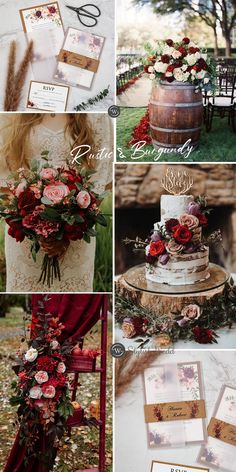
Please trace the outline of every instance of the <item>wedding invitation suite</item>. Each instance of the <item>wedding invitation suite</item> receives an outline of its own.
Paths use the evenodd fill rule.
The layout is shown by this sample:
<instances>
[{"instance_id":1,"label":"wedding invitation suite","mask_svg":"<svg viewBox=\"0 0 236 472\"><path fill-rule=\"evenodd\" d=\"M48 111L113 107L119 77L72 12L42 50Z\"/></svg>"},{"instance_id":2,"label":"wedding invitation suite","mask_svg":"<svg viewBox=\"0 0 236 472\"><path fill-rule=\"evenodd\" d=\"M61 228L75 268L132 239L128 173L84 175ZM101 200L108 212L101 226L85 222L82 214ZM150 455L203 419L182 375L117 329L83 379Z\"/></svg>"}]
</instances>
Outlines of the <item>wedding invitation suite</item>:
<instances>
[{"instance_id":1,"label":"wedding invitation suite","mask_svg":"<svg viewBox=\"0 0 236 472\"><path fill-rule=\"evenodd\" d=\"M98 70L100 62L100 58L103 47L104 46L105 38L86 31L82 31L70 27L67 31L64 43L59 53L57 66L54 78L73 86L79 86L87 88L91 88L94 77Z\"/></svg>"},{"instance_id":2,"label":"wedding invitation suite","mask_svg":"<svg viewBox=\"0 0 236 472\"><path fill-rule=\"evenodd\" d=\"M53 112L62 112L66 110L67 103L69 90L68 86L32 81L31 80L27 104L27 108Z\"/></svg>"},{"instance_id":3,"label":"wedding invitation suite","mask_svg":"<svg viewBox=\"0 0 236 472\"><path fill-rule=\"evenodd\" d=\"M208 441L206 446L201 448L199 459L200 463L206 463L212 467L221 471L230 472L235 472L236 454L236 388L224 385L222 388L215 410L208 426Z\"/></svg>"},{"instance_id":4,"label":"wedding invitation suite","mask_svg":"<svg viewBox=\"0 0 236 472\"><path fill-rule=\"evenodd\" d=\"M152 464L151 468L151 472L203 472L201 471L209 472L209 469L207 468L196 467L192 466L188 466L180 464L167 463L165 462L153 461Z\"/></svg>"},{"instance_id":5,"label":"wedding invitation suite","mask_svg":"<svg viewBox=\"0 0 236 472\"><path fill-rule=\"evenodd\" d=\"M205 419L206 416L202 382L201 378L200 365L198 362L163 365L147 368L144 373L145 404L144 407L144 418L147 425L148 437L148 443L150 447L183 446L188 443L202 443L206 437L206 432Z\"/></svg>"}]
</instances>

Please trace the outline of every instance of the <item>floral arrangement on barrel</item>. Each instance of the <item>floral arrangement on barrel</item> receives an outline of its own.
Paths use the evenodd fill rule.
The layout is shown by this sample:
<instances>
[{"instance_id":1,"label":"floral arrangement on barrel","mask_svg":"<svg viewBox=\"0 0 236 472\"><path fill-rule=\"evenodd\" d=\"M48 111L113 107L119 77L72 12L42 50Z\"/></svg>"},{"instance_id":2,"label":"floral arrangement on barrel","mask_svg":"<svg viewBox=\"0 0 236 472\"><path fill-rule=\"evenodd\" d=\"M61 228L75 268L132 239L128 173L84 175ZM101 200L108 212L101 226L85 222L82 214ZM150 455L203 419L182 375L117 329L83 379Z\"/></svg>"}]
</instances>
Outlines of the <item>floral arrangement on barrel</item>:
<instances>
[{"instance_id":1,"label":"floral arrangement on barrel","mask_svg":"<svg viewBox=\"0 0 236 472\"><path fill-rule=\"evenodd\" d=\"M58 340L64 329L58 318L54 318L49 314L44 314L44 303L39 301L39 309L37 314L34 318L34 328L31 332L32 337L27 343L28 349L18 351L17 365L13 367L19 379L11 384L15 394L10 399L11 405L18 405L17 413L20 426L20 441L26 448L26 462L36 457L41 461L46 463L50 471L56 455L56 447L64 432L68 417L73 414L73 406L70 399L69 384L66 372L66 358L74 346L68 341L60 344ZM43 434L42 444L39 436Z\"/></svg>"},{"instance_id":2,"label":"floral arrangement on barrel","mask_svg":"<svg viewBox=\"0 0 236 472\"><path fill-rule=\"evenodd\" d=\"M214 60L208 56L206 52L200 48L193 42L188 37L184 37L181 41L174 41L171 39L156 42L153 47L149 42L145 47L148 54L144 67L144 71L148 74L151 80L157 79L159 81L170 83L175 81L189 83L193 85L198 89L205 90L205 91L214 90L215 86L216 68Z\"/></svg>"},{"instance_id":3,"label":"floral arrangement on barrel","mask_svg":"<svg viewBox=\"0 0 236 472\"><path fill-rule=\"evenodd\" d=\"M52 168L48 161L48 152L44 151L42 155L42 161L33 161L29 169L20 168L16 173L11 175L8 181L9 194L1 195L0 215L6 222L9 227L8 234L21 244L25 239L30 240L32 257L36 262L36 255L41 248L45 254L43 261L41 274L39 281L46 282L49 287L53 284L54 279L60 279L60 268L59 259L66 251L71 241L83 240L90 244L91 237L96 237L95 225L99 224L103 226L107 225L106 219L99 207L105 195L98 195L94 190L94 185L90 179L93 171L78 170L76 165L68 164L59 168ZM54 255L48 255L49 249L53 246Z\"/></svg>"}]
</instances>

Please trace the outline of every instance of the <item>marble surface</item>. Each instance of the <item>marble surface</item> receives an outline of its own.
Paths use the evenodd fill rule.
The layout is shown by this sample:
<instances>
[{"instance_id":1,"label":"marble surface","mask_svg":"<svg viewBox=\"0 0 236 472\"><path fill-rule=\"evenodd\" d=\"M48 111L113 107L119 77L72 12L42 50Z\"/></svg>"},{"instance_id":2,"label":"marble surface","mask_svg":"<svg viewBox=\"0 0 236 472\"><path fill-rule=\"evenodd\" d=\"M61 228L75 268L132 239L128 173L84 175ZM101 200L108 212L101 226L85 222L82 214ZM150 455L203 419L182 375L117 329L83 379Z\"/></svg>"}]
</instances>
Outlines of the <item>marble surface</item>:
<instances>
[{"instance_id":1,"label":"marble surface","mask_svg":"<svg viewBox=\"0 0 236 472\"><path fill-rule=\"evenodd\" d=\"M115 464L117 472L150 472L151 464L152 460L157 460L195 466L199 465L196 461L200 448L199 445L192 446L188 445L183 448L157 449L148 449L147 444L147 435L146 428L143 418L143 405L144 401L143 392L142 377L138 376L122 395L116 400L115 429L115 439L116 443ZM202 370L208 421L212 415L215 403L218 397L222 384L226 384L236 386L236 373L235 369L236 359L236 352L228 351L221 352L217 351L207 352L183 352L179 351L172 354L161 354L158 360L154 361L151 365L157 365L157 363L163 363L191 361L200 361ZM213 468L209 470L213 472Z\"/></svg>"},{"instance_id":2,"label":"marble surface","mask_svg":"<svg viewBox=\"0 0 236 472\"><path fill-rule=\"evenodd\" d=\"M193 341L188 341L180 340L174 344L174 349L195 350L211 350L212 348L217 349L236 349L236 323L232 329L224 328L217 331L217 333L219 336L217 344L208 344L204 345L197 343ZM136 350L140 343L135 342L135 339L146 339L142 336L138 336L137 338L128 339L123 337L122 330L116 325L115 332L115 341L123 344L126 350ZM145 345L145 349L152 349L153 347L152 341Z\"/></svg>"},{"instance_id":3,"label":"marble surface","mask_svg":"<svg viewBox=\"0 0 236 472\"><path fill-rule=\"evenodd\" d=\"M115 0L98 0L94 2L100 9L102 14L98 20L98 24L92 28L87 28L82 25L77 18L77 14L66 8L66 4L73 6L81 6L88 3L82 0L79 2L76 0L58 0L65 30L70 26L83 30L92 32L106 37L105 45L102 52L100 65L92 86L91 91L76 87L70 87L67 111L74 111L74 107L80 103L93 97L110 84L110 90L109 95L102 101L90 108L93 111L107 111L108 107L114 104L115 78L115 44L114 40L115 34L114 28L115 4ZM19 12L19 8L25 8L48 2L33 0L26 0L19 2L15 0L0 0L0 62L1 66L0 71L0 81L1 85L0 92L0 110L3 110L4 97L8 56L10 43L13 39L17 39L18 49L18 64L24 53L26 43ZM22 92L22 98L19 111L26 111L25 106L27 99L30 80L38 80L33 75L32 69L30 69L27 78L25 86ZM52 84L57 82L51 80Z\"/></svg>"}]
</instances>

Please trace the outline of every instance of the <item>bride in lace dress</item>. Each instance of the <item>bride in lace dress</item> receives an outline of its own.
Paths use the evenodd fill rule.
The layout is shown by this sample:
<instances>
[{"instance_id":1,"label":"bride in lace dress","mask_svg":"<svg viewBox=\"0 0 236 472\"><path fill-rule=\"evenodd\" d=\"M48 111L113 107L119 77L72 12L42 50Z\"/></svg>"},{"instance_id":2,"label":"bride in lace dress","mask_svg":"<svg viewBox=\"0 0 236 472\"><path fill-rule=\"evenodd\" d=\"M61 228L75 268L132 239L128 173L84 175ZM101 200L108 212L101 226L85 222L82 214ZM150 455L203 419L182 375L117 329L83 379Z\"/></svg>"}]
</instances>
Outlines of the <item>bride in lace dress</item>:
<instances>
[{"instance_id":1,"label":"bride in lace dress","mask_svg":"<svg viewBox=\"0 0 236 472\"><path fill-rule=\"evenodd\" d=\"M89 144L95 152L105 148L107 153L111 153L113 145L113 137L112 128L109 117L104 114L19 114L10 116L10 121L2 127L0 134L2 147L0 173L1 187L6 187L6 179L10 172L19 168L26 166L30 159L40 159L41 151L49 151L49 161L52 166L61 166L70 155L71 150L82 144ZM35 263L32 258L30 250L30 242L26 239L21 243L16 242L6 231L5 242L6 265L7 271L7 292L93 292L93 285L96 239L92 237L90 245L83 240L71 241L66 251L62 248L58 249L60 255L61 281L55 280L51 288L38 282L43 257L45 253L40 249ZM94 167L96 171L91 178L95 184L95 192L100 193L111 187L112 173L112 161L111 154L103 159L93 159L92 163L86 156L82 157L82 167ZM54 255L55 249L55 246L46 248L49 255Z\"/></svg>"}]
</instances>

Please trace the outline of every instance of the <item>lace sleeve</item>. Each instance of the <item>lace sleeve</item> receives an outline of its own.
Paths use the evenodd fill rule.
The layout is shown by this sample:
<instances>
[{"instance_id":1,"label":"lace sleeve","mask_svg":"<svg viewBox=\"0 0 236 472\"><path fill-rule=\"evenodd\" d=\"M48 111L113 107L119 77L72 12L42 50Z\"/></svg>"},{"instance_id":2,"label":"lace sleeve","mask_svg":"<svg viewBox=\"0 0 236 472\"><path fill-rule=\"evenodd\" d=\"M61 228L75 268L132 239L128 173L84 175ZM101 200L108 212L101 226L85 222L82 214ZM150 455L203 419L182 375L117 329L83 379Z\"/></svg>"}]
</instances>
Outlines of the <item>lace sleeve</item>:
<instances>
[{"instance_id":1,"label":"lace sleeve","mask_svg":"<svg viewBox=\"0 0 236 472\"><path fill-rule=\"evenodd\" d=\"M99 193L103 193L107 185L112 182L113 170L113 164L114 142L114 133L113 124L111 118L106 114L91 114L90 117L91 123L94 131L95 137L95 142L97 151L96 172L91 178L95 183L95 190Z\"/></svg>"},{"instance_id":2,"label":"lace sleeve","mask_svg":"<svg viewBox=\"0 0 236 472\"><path fill-rule=\"evenodd\" d=\"M6 117L5 114L0 114L0 187L6 187L7 185L7 179L10 173L10 171L7 164L6 157L4 154L3 149L4 141L6 133L6 129L10 122L9 117Z\"/></svg>"}]
</instances>

